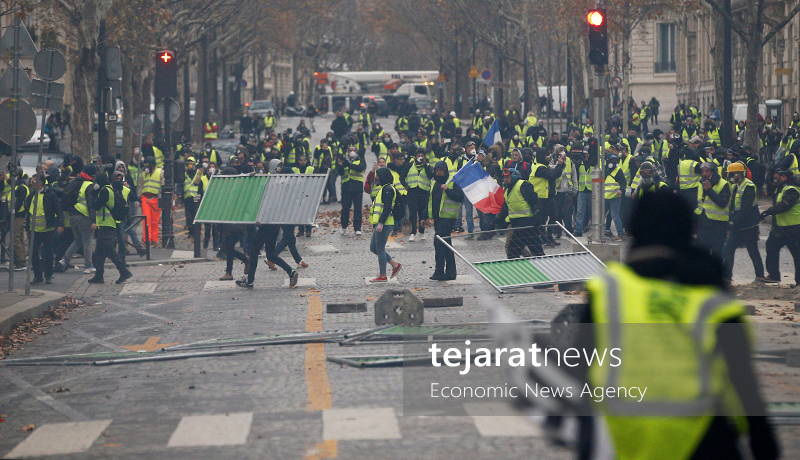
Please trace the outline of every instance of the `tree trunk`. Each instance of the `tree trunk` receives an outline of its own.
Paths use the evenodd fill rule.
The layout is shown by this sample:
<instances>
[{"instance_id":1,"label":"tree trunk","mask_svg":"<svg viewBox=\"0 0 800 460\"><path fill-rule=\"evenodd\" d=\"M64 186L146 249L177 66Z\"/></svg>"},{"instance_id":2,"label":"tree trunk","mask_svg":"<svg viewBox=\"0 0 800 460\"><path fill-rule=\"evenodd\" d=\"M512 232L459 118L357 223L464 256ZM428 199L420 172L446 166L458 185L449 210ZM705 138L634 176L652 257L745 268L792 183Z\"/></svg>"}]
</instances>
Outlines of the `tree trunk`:
<instances>
[{"instance_id":1,"label":"tree trunk","mask_svg":"<svg viewBox=\"0 0 800 460\"><path fill-rule=\"evenodd\" d=\"M203 36L198 51L196 71L197 73L197 80L195 117L192 128L193 143L197 145L202 145L204 138L204 132L203 127L207 120L207 105L206 101L207 95L206 89L207 79L207 38Z\"/></svg>"},{"instance_id":2,"label":"tree trunk","mask_svg":"<svg viewBox=\"0 0 800 460\"><path fill-rule=\"evenodd\" d=\"M581 36L575 36L579 38L573 42L573 49L578 51L572 53L572 59L573 87L572 91L573 95L573 115L580 116L581 110L587 106L587 99L584 74L586 68L585 61L584 48L582 45L585 39Z\"/></svg>"},{"instance_id":3,"label":"tree trunk","mask_svg":"<svg viewBox=\"0 0 800 460\"><path fill-rule=\"evenodd\" d=\"M132 75L134 71L134 66L130 59L122 59L122 80L121 84L122 88L123 122L123 133L121 159L127 164L131 162L134 141L133 124L136 113L133 97L132 82Z\"/></svg>"},{"instance_id":4,"label":"tree trunk","mask_svg":"<svg viewBox=\"0 0 800 460\"><path fill-rule=\"evenodd\" d=\"M725 64L724 57L724 32L725 18L719 13L712 10L714 25L714 45L712 52L714 65L715 85L715 97L714 104L721 112L725 109L722 105L724 100L724 68Z\"/></svg>"},{"instance_id":5,"label":"tree trunk","mask_svg":"<svg viewBox=\"0 0 800 460\"><path fill-rule=\"evenodd\" d=\"M94 145L93 136L94 114L94 91L96 84L97 64L96 59L96 48L83 48L80 52L79 58L74 70L73 88L74 114L71 125L72 133L72 152L83 159L86 164L90 163L92 158Z\"/></svg>"},{"instance_id":6,"label":"tree trunk","mask_svg":"<svg viewBox=\"0 0 800 460\"><path fill-rule=\"evenodd\" d=\"M623 31L622 36L623 86L623 95L622 99L623 105L623 112L622 116L623 120L623 131L622 136L627 135L629 127L628 114L629 108L629 99L630 95L629 91L630 55L629 45L630 39L630 35L624 32Z\"/></svg>"},{"instance_id":7,"label":"tree trunk","mask_svg":"<svg viewBox=\"0 0 800 460\"><path fill-rule=\"evenodd\" d=\"M748 105L747 110L747 118L746 141L751 147L754 152L759 151L760 145L758 133L758 107L759 103L758 80L759 65L761 58L762 47L759 39L752 38L746 45L745 86L745 91Z\"/></svg>"}]
</instances>

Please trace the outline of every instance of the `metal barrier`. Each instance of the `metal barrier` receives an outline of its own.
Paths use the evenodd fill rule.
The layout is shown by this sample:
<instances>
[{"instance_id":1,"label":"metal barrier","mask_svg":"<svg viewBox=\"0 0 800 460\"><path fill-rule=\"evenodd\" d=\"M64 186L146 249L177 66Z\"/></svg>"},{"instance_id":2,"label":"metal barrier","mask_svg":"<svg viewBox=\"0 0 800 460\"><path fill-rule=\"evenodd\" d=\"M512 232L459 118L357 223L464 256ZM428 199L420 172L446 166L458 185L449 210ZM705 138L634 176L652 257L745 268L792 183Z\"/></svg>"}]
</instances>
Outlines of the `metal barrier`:
<instances>
[{"instance_id":1,"label":"metal barrier","mask_svg":"<svg viewBox=\"0 0 800 460\"><path fill-rule=\"evenodd\" d=\"M476 254L465 242L460 241L461 245L467 248L462 251L470 254L466 255L455 248L455 239L461 240L470 235L457 235L449 237L454 244L449 244L437 234L436 239L444 244L499 292L504 294L505 290L527 287L548 286L556 284L582 282L604 269L605 265L582 243L559 223L533 227L509 228L508 232L531 229L535 232L534 238L539 239L541 244L545 239L544 230L551 227L557 227L582 248L582 252L575 252L528 256L511 259L505 258L497 258L496 253L499 249L497 246L486 248L483 242L475 242L472 247L492 251L491 256L479 255L476 262L474 257L467 257ZM472 237L483 235L496 235L499 231L473 232Z\"/></svg>"},{"instance_id":2,"label":"metal barrier","mask_svg":"<svg viewBox=\"0 0 800 460\"><path fill-rule=\"evenodd\" d=\"M131 228L132 228L142 221L143 225L142 231L143 230L145 246L146 256L146 260L151 260L150 251L150 244L149 233L147 223L147 217L144 215L139 215L135 216L129 216L129 224L125 229L125 233ZM135 246L131 243L125 241L126 245Z\"/></svg>"}]
</instances>

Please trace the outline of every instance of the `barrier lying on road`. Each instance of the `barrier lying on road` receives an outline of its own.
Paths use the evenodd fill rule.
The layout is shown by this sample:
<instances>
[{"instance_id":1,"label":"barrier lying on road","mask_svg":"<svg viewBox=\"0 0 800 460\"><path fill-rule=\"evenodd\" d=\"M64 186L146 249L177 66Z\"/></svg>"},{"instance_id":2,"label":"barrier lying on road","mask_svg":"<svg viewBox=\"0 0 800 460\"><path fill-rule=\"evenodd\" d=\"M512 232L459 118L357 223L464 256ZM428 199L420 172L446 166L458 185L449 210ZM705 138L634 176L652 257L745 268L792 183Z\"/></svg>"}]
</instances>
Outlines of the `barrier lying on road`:
<instances>
[{"instance_id":1,"label":"barrier lying on road","mask_svg":"<svg viewBox=\"0 0 800 460\"><path fill-rule=\"evenodd\" d=\"M450 244L437 235L437 239L444 244L499 292L503 294L506 290L528 287L539 287L582 282L605 269L605 264L593 254L576 238L559 223L537 227L526 227L515 229L508 229L505 237L494 238L498 231L479 232L451 236ZM556 240L544 235L550 231L557 234L562 232L573 242L583 249L579 252L565 252L566 248L552 249L555 253L536 256L530 254L526 249L520 258L508 259L506 254L513 232L531 231L531 240L539 239L556 243ZM471 240L477 236L478 240Z\"/></svg>"},{"instance_id":2,"label":"barrier lying on road","mask_svg":"<svg viewBox=\"0 0 800 460\"><path fill-rule=\"evenodd\" d=\"M222 175L212 176L198 209L195 222L202 223L250 224L281 224L312 225L315 221L327 178L327 174L271 174L265 175L226 176Z\"/></svg>"}]
</instances>

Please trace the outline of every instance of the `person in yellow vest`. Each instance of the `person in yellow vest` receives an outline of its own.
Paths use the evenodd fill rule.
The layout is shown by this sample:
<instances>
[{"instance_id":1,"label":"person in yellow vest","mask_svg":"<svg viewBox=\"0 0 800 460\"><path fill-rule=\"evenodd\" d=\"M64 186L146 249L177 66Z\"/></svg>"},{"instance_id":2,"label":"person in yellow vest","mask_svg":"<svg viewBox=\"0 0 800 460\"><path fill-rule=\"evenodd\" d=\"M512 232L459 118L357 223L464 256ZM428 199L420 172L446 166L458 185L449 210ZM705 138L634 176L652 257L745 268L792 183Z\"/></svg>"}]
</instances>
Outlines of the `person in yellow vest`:
<instances>
[{"instance_id":1,"label":"person in yellow vest","mask_svg":"<svg viewBox=\"0 0 800 460\"><path fill-rule=\"evenodd\" d=\"M82 172L66 186L63 194L68 203L63 203L69 213L69 221L75 238L56 267L59 271L63 271L70 266L69 262L72 257L79 249L83 248L84 266L84 274L90 274L94 272L93 264L92 241L96 227L95 216L95 209L93 205L94 194L92 189L93 183L93 177L97 172L97 167L93 164L84 165ZM152 157L148 157L149 161L153 162Z\"/></svg>"},{"instance_id":2,"label":"person in yellow vest","mask_svg":"<svg viewBox=\"0 0 800 460\"><path fill-rule=\"evenodd\" d=\"M539 225L547 223L548 217L555 214L553 210L555 199L555 193L550 194L552 187L554 193L555 183L558 178L562 176L565 166L566 156L559 156L554 162L554 167L550 168L551 157L548 151L542 148L534 148L535 161L531 167L531 172L528 180L533 186L539 200L539 206L542 211L536 215ZM548 244L555 246L556 242L552 239L548 239ZM543 240L546 235L542 235Z\"/></svg>"},{"instance_id":3,"label":"person in yellow vest","mask_svg":"<svg viewBox=\"0 0 800 460\"><path fill-rule=\"evenodd\" d=\"M711 255L722 259L729 221L729 206L731 195L729 183L721 179L715 163L705 162L700 165L701 174L700 185L697 190L697 206L694 213L698 215L697 236L697 243L701 248L705 248Z\"/></svg>"},{"instance_id":4,"label":"person in yellow vest","mask_svg":"<svg viewBox=\"0 0 800 460\"><path fill-rule=\"evenodd\" d=\"M188 234L190 238L194 238L195 232L195 225L194 221L199 203L198 185L194 183L195 179L200 173L196 168L196 161L194 157L189 157L186 162L185 172L183 182L183 201L185 213L185 222L189 233Z\"/></svg>"},{"instance_id":5,"label":"person in yellow vest","mask_svg":"<svg viewBox=\"0 0 800 460\"><path fill-rule=\"evenodd\" d=\"M263 120L265 130L268 136L269 132L275 128L276 124L276 119L274 115L273 114L272 110L268 110L266 115Z\"/></svg>"},{"instance_id":6,"label":"person in yellow vest","mask_svg":"<svg viewBox=\"0 0 800 460\"><path fill-rule=\"evenodd\" d=\"M734 262L736 250L743 245L747 248L748 254L753 264L756 277L753 284L762 284L768 280L764 276L764 267L758 246L759 240L759 221L758 194L755 184L746 177L746 166L741 162L734 162L727 167L728 181L731 185L730 221L732 226L724 251L724 260L725 278L729 283L732 279Z\"/></svg>"},{"instance_id":7,"label":"person in yellow vest","mask_svg":"<svg viewBox=\"0 0 800 460\"><path fill-rule=\"evenodd\" d=\"M585 138L589 138L594 136L595 128L593 124L592 119L587 117L585 122L582 127L582 133Z\"/></svg>"},{"instance_id":8,"label":"person in yellow vest","mask_svg":"<svg viewBox=\"0 0 800 460\"><path fill-rule=\"evenodd\" d=\"M502 172L505 202L491 225L491 229L511 227L515 229L510 234L506 247L506 253L508 260L522 257L524 249L528 248L532 255L539 256L544 254L539 228L542 220L535 216L542 213L540 200L531 183L523 179L515 168L504 168Z\"/></svg>"},{"instance_id":9,"label":"person in yellow vest","mask_svg":"<svg viewBox=\"0 0 800 460\"><path fill-rule=\"evenodd\" d=\"M773 224L766 242L766 267L768 274L769 283L780 283L782 278L780 273L779 260L780 251L785 245L793 258L795 273L795 286L800 285L800 182L792 171L784 169L774 173L773 178L776 188L772 206L760 214L761 220L771 215L773 216Z\"/></svg>"},{"instance_id":10,"label":"person in yellow vest","mask_svg":"<svg viewBox=\"0 0 800 460\"><path fill-rule=\"evenodd\" d=\"M452 181L448 181L449 176L448 165L443 161L438 161L433 169L434 174L428 201L428 226L433 228L436 236L441 237L448 245L452 245L450 237L458 218L460 206L464 199L464 192ZM457 276L454 253L442 242L434 236L435 262L435 270L430 280L443 281L455 280Z\"/></svg>"},{"instance_id":11,"label":"person in yellow vest","mask_svg":"<svg viewBox=\"0 0 800 460\"><path fill-rule=\"evenodd\" d=\"M393 179L392 185L398 193L396 199L394 206L398 218L394 220L394 226L392 236L397 237L400 233L402 229L402 219L407 216L407 212L400 213L400 209L407 211L407 200L408 188L404 178L405 173L409 166L406 163L404 154L398 151L397 144L393 144L390 150L390 155L391 163L387 163L387 168L392 175Z\"/></svg>"},{"instance_id":12,"label":"person in yellow vest","mask_svg":"<svg viewBox=\"0 0 800 460\"><path fill-rule=\"evenodd\" d=\"M144 217L146 216L147 223L146 228L142 231L147 233L150 244L154 244L158 243L160 230L161 210L159 202L159 198L164 184L163 170L156 167L152 157L146 157L144 161L143 180L143 185L141 197L141 205Z\"/></svg>"},{"instance_id":13,"label":"person in yellow vest","mask_svg":"<svg viewBox=\"0 0 800 460\"><path fill-rule=\"evenodd\" d=\"M526 118L524 121L525 125L529 127L537 126L538 122L538 120L536 116L535 117L533 111L528 111Z\"/></svg>"},{"instance_id":14,"label":"person in yellow vest","mask_svg":"<svg viewBox=\"0 0 800 460\"><path fill-rule=\"evenodd\" d=\"M25 239L25 222L28 213L26 205L32 193L31 189L28 185L28 176L18 168L17 173L15 196L14 242L13 240L15 256L14 265L14 270L21 271L26 268L26 257L28 245Z\"/></svg>"},{"instance_id":15,"label":"person in yellow vest","mask_svg":"<svg viewBox=\"0 0 800 460\"><path fill-rule=\"evenodd\" d=\"M361 236L362 214L362 206L364 179L363 175L366 168L365 161L360 158L355 145L348 146L348 153L337 160L337 174L342 177L342 182L341 189L342 193L341 208L341 235L345 235L350 222L350 211L352 206L353 212L353 228L356 236Z\"/></svg>"},{"instance_id":16,"label":"person in yellow vest","mask_svg":"<svg viewBox=\"0 0 800 460\"><path fill-rule=\"evenodd\" d=\"M407 240L413 243L416 239L418 229L422 240L426 240L424 222L428 219L427 208L427 204L430 188L431 178L434 172L429 164L424 150L417 150L415 157L405 172L404 180L408 187L407 201L409 213L409 220L411 224L411 234Z\"/></svg>"},{"instance_id":17,"label":"person in yellow vest","mask_svg":"<svg viewBox=\"0 0 800 460\"><path fill-rule=\"evenodd\" d=\"M376 171L381 168L385 168L387 163L385 158L379 158L368 175L365 181L364 186L364 192L369 194L372 202L376 199L377 194L379 187L375 184L376 175Z\"/></svg>"},{"instance_id":18,"label":"person in yellow vest","mask_svg":"<svg viewBox=\"0 0 800 460\"><path fill-rule=\"evenodd\" d=\"M617 235L614 239L618 241L624 239L624 229L621 217L621 204L624 190L627 184L624 174L619 166L619 160L616 155L612 154L607 157L607 163L605 175L605 207L608 211L615 226L617 231ZM610 225L606 229L606 235L613 236L610 231Z\"/></svg>"},{"instance_id":19,"label":"person in yellow vest","mask_svg":"<svg viewBox=\"0 0 800 460\"><path fill-rule=\"evenodd\" d=\"M669 188L665 182L664 183L656 172L653 162L649 160L647 161L643 161L635 178L629 189L632 187L631 197L638 202L643 197L645 193L653 193L662 190L668 190Z\"/></svg>"},{"instance_id":20,"label":"person in yellow vest","mask_svg":"<svg viewBox=\"0 0 800 460\"><path fill-rule=\"evenodd\" d=\"M474 130L477 131L479 130L483 123L483 117L480 110L478 110L480 109L476 110L474 115L472 118L471 125Z\"/></svg>"},{"instance_id":21,"label":"person in yellow vest","mask_svg":"<svg viewBox=\"0 0 800 460\"><path fill-rule=\"evenodd\" d=\"M204 126L204 141L214 141L218 139L218 126L217 124L210 115L207 122Z\"/></svg>"},{"instance_id":22,"label":"person in yellow vest","mask_svg":"<svg viewBox=\"0 0 800 460\"><path fill-rule=\"evenodd\" d=\"M683 156L679 163L678 170L678 177L679 195L687 201L690 205L695 206L697 202L697 190L700 186L700 163L698 159L697 153L693 146L684 146L681 151Z\"/></svg>"},{"instance_id":23,"label":"person in yellow vest","mask_svg":"<svg viewBox=\"0 0 800 460\"><path fill-rule=\"evenodd\" d=\"M592 198L592 175L597 162L597 154L590 155L589 151L584 149L583 145L579 143L574 143L572 152L578 152L573 157L576 173L578 178L577 183L577 202L575 232L574 236L583 236L583 233L588 226L588 222L591 220Z\"/></svg>"},{"instance_id":24,"label":"person in yellow vest","mask_svg":"<svg viewBox=\"0 0 800 460\"><path fill-rule=\"evenodd\" d=\"M603 417L603 430L608 436L591 436L598 431L596 418L584 417L579 421L578 448L580 458L589 458L601 448L595 444L607 438L617 460L741 458L739 434L748 431L753 458L776 459L779 455L779 447L765 414L766 410L750 360L753 333L748 330L744 305L725 289L720 262L693 247L691 243L691 210L685 201L670 193L660 192L645 195L630 222L633 242L626 264L609 263L607 271L587 282L590 304L579 308L577 323L592 324L591 330L582 329L575 348L587 350L621 349L622 357L617 368L595 363L585 372L590 389L612 387L621 382L634 382L648 390L637 397L619 394L590 407Z\"/></svg>"},{"instance_id":25,"label":"person in yellow vest","mask_svg":"<svg viewBox=\"0 0 800 460\"><path fill-rule=\"evenodd\" d=\"M96 227L97 231L96 246L94 254L94 262L96 270L95 276L86 282L93 284L104 284L104 269L106 257L110 259L117 269L120 275L115 284L121 284L133 276L117 252L117 223L112 213L116 200L114 191L105 172L98 172L94 178L94 186L96 194L93 204L95 211ZM119 181L120 187L123 181Z\"/></svg>"},{"instance_id":26,"label":"person in yellow vest","mask_svg":"<svg viewBox=\"0 0 800 460\"><path fill-rule=\"evenodd\" d=\"M388 238L394 227L394 220L393 213L398 193L392 184L394 179L392 174L388 168L380 168L375 171L375 185L378 189L373 203L369 210L369 221L373 228L373 232L370 244L370 251L378 257L379 275L369 282L376 283L383 283L388 282L387 271L387 264L392 266L391 278L395 277L403 266L396 261L386 252L385 248Z\"/></svg>"},{"instance_id":27,"label":"person in yellow vest","mask_svg":"<svg viewBox=\"0 0 800 460\"><path fill-rule=\"evenodd\" d=\"M34 277L30 284L34 285L42 283L51 284L53 273L53 263L57 234L61 234L64 230L63 215L60 200L55 189L55 185L60 175L59 169L53 166L45 170L45 181L44 188L38 181L39 177L35 176L31 181L31 189L27 201L27 227L29 234L33 239L33 251L30 253ZM37 194L34 190L38 190Z\"/></svg>"},{"instance_id":28,"label":"person in yellow vest","mask_svg":"<svg viewBox=\"0 0 800 460\"><path fill-rule=\"evenodd\" d=\"M573 222L574 201L573 199L577 181L576 171L571 158L567 155L565 146L556 143L553 147L554 156L551 160L549 167L555 169L558 160L563 159L564 166L561 175L555 181L555 195L552 210L553 210L552 223L559 222L571 233L574 231ZM556 237L556 239L560 239L562 233L560 228L554 227L552 232Z\"/></svg>"},{"instance_id":29,"label":"person in yellow vest","mask_svg":"<svg viewBox=\"0 0 800 460\"><path fill-rule=\"evenodd\" d=\"M115 181L122 180L122 188L120 192L128 205L129 212L129 216L122 220L117 222L118 253L124 262L127 254L126 241L126 235L130 236L133 245L136 250L138 255L142 257L146 255L146 251L141 245L135 226L131 226L129 217L136 214L135 210L140 206L140 202L135 185L135 181L130 173L131 169L126 167L123 161L117 161L115 164L115 170L112 176L112 187L118 187ZM135 172L139 174L139 169L135 167Z\"/></svg>"}]
</instances>

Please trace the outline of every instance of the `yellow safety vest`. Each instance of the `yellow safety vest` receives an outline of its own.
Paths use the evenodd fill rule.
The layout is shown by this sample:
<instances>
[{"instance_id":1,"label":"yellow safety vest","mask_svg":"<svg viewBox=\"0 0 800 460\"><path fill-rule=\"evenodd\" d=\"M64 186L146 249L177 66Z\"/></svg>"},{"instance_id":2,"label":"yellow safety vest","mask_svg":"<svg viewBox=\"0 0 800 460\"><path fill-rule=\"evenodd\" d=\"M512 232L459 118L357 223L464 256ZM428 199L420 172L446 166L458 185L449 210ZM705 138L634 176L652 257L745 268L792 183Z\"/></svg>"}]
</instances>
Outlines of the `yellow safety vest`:
<instances>
[{"instance_id":1,"label":"yellow safety vest","mask_svg":"<svg viewBox=\"0 0 800 460\"><path fill-rule=\"evenodd\" d=\"M109 197L107 203L104 203L102 212L96 213L96 222L97 226L102 226L116 228L117 223L113 217L111 213L111 209L113 209L115 202L114 192L110 185L106 185L108 186L102 187L108 190Z\"/></svg>"},{"instance_id":2,"label":"yellow safety vest","mask_svg":"<svg viewBox=\"0 0 800 460\"><path fill-rule=\"evenodd\" d=\"M720 138L719 131L718 127L713 129L707 130L708 140L710 142L715 144L716 145L720 145Z\"/></svg>"},{"instance_id":3,"label":"yellow safety vest","mask_svg":"<svg viewBox=\"0 0 800 460\"><path fill-rule=\"evenodd\" d=\"M648 189L639 188L637 183L637 198L641 198L645 193L649 193L658 191L662 189L668 189L668 187L666 183L662 182L659 181L657 185L649 187Z\"/></svg>"},{"instance_id":4,"label":"yellow safety vest","mask_svg":"<svg viewBox=\"0 0 800 460\"><path fill-rule=\"evenodd\" d=\"M546 168L546 166L538 163L534 163L531 167L531 171L530 176L528 181L532 184L537 195L539 199L545 199L549 198L549 180L543 178L535 177L535 175L539 168Z\"/></svg>"},{"instance_id":5,"label":"yellow safety vest","mask_svg":"<svg viewBox=\"0 0 800 460\"><path fill-rule=\"evenodd\" d=\"M775 223L778 227L800 225L800 201L798 201L788 211L775 215ZM782 200L784 192L788 189L793 189L800 193L800 189L796 186L784 186L781 190L777 197L777 203Z\"/></svg>"},{"instance_id":6,"label":"yellow safety vest","mask_svg":"<svg viewBox=\"0 0 800 460\"><path fill-rule=\"evenodd\" d=\"M515 184L505 192L505 199L508 209L508 215L505 222L509 222L513 219L532 217L533 213L528 202L524 198L520 191L523 181L518 179Z\"/></svg>"},{"instance_id":7,"label":"yellow safety vest","mask_svg":"<svg viewBox=\"0 0 800 460\"><path fill-rule=\"evenodd\" d=\"M149 174L146 173L143 175L144 179L144 185L141 193L149 193L154 195L158 195L161 191L161 178L162 170L157 168Z\"/></svg>"},{"instance_id":8,"label":"yellow safety vest","mask_svg":"<svg viewBox=\"0 0 800 460\"><path fill-rule=\"evenodd\" d=\"M11 188L11 181L7 179L5 180L4 181L4 187L2 195L0 195L0 199L5 202L10 202Z\"/></svg>"},{"instance_id":9,"label":"yellow safety vest","mask_svg":"<svg viewBox=\"0 0 800 460\"><path fill-rule=\"evenodd\" d=\"M606 273L587 282L587 288L590 294L597 350L618 348L620 366L599 365L597 360L588 372L591 387L647 387L646 396L639 402L639 397L622 396L606 398L601 404L617 458L621 460L654 459L688 459L697 448L712 422L715 412L720 406L731 414L744 413L735 391L724 358L716 349L718 325L745 315L744 306L730 294L712 286L691 286L640 276L627 266L611 262Z\"/></svg>"},{"instance_id":10,"label":"yellow safety vest","mask_svg":"<svg viewBox=\"0 0 800 460\"><path fill-rule=\"evenodd\" d=\"M743 182L737 186L737 190L733 197L733 211L737 211L741 210L741 200L745 191L749 187L753 187L756 199L753 204L753 205L757 207L757 188L753 182L746 178L744 178Z\"/></svg>"},{"instance_id":11,"label":"yellow safety vest","mask_svg":"<svg viewBox=\"0 0 800 460\"><path fill-rule=\"evenodd\" d=\"M594 168L592 166L588 166L581 164L578 168L579 178L578 191L592 191L592 173Z\"/></svg>"},{"instance_id":12,"label":"yellow safety vest","mask_svg":"<svg viewBox=\"0 0 800 460\"><path fill-rule=\"evenodd\" d=\"M534 116L527 116L526 118L527 126L531 127L536 125L538 122L537 118Z\"/></svg>"},{"instance_id":13,"label":"yellow safety vest","mask_svg":"<svg viewBox=\"0 0 800 460\"><path fill-rule=\"evenodd\" d=\"M631 184L631 176L630 163L632 155L628 154L619 164L620 169L622 170L626 181L626 185ZM625 139L624 142L627 143Z\"/></svg>"},{"instance_id":14,"label":"yellow safety vest","mask_svg":"<svg viewBox=\"0 0 800 460\"><path fill-rule=\"evenodd\" d=\"M183 198L192 198L196 196L198 192L198 185L194 184L194 179L199 171L197 171L193 177L190 177L188 171L185 175L184 184L184 191Z\"/></svg>"},{"instance_id":15,"label":"yellow safety vest","mask_svg":"<svg viewBox=\"0 0 800 460\"><path fill-rule=\"evenodd\" d=\"M164 156L162 151L157 147L153 146L154 155L156 168L162 168L164 163Z\"/></svg>"},{"instance_id":16,"label":"yellow safety vest","mask_svg":"<svg viewBox=\"0 0 800 460\"><path fill-rule=\"evenodd\" d=\"M84 181L82 184L78 194L77 195L77 201L74 207L76 211L77 211L86 217L89 217L89 213L87 201L87 190L92 183L91 181Z\"/></svg>"},{"instance_id":17,"label":"yellow safety vest","mask_svg":"<svg viewBox=\"0 0 800 460\"><path fill-rule=\"evenodd\" d=\"M400 177L399 173L391 169L389 169L393 177L393 184L392 184L397 192L398 192L402 195L407 195L407 189L402 184L400 181Z\"/></svg>"},{"instance_id":18,"label":"yellow safety vest","mask_svg":"<svg viewBox=\"0 0 800 460\"><path fill-rule=\"evenodd\" d=\"M357 171L351 168L345 168L345 173L341 182L344 183L352 180L364 183L363 182L363 174L361 171ZM361 160L357 160L353 165L360 164Z\"/></svg>"},{"instance_id":19,"label":"yellow safety vest","mask_svg":"<svg viewBox=\"0 0 800 460\"><path fill-rule=\"evenodd\" d=\"M698 162L693 160L685 159L680 161L679 168L679 188L682 190L694 188L699 186L700 174L695 172L695 168Z\"/></svg>"},{"instance_id":20,"label":"yellow safety vest","mask_svg":"<svg viewBox=\"0 0 800 460\"><path fill-rule=\"evenodd\" d=\"M218 125L215 123L207 123L205 124L206 130L205 134L204 132L205 139L218 139L218 135L216 131L211 131Z\"/></svg>"},{"instance_id":21,"label":"yellow safety vest","mask_svg":"<svg viewBox=\"0 0 800 460\"><path fill-rule=\"evenodd\" d=\"M461 205L461 204L449 198L444 190L442 191L441 200L439 204L439 218L457 218ZM433 189L429 192L428 209L428 216L433 219ZM447 188L451 190L454 189L454 184L452 181L447 183Z\"/></svg>"},{"instance_id":22,"label":"yellow safety vest","mask_svg":"<svg viewBox=\"0 0 800 460\"><path fill-rule=\"evenodd\" d=\"M313 174L314 170L313 166L308 165L302 170L298 167L293 167L292 170L295 174Z\"/></svg>"},{"instance_id":23,"label":"yellow safety vest","mask_svg":"<svg viewBox=\"0 0 800 460\"><path fill-rule=\"evenodd\" d=\"M276 120L274 116L266 116L268 117L264 117L264 125L267 130L274 128L275 124L276 124Z\"/></svg>"},{"instance_id":24,"label":"yellow safety vest","mask_svg":"<svg viewBox=\"0 0 800 460\"><path fill-rule=\"evenodd\" d=\"M694 214L701 215L705 211L707 217L711 220L725 222L729 222L729 203L727 203L725 207L718 207L708 196L703 194L704 191L702 187L698 187L698 204ZM711 189L718 194L723 190L727 182L720 178L719 182Z\"/></svg>"},{"instance_id":25,"label":"yellow safety vest","mask_svg":"<svg viewBox=\"0 0 800 460\"><path fill-rule=\"evenodd\" d=\"M453 122L456 128L459 128L460 126L460 119L456 117L457 118L453 118Z\"/></svg>"},{"instance_id":26,"label":"yellow safety vest","mask_svg":"<svg viewBox=\"0 0 800 460\"><path fill-rule=\"evenodd\" d=\"M425 191L430 191L430 180L427 176L425 172L425 166L421 167L416 165L412 165L409 170L407 174L406 182L409 188L409 189L418 188Z\"/></svg>"},{"instance_id":27,"label":"yellow safety vest","mask_svg":"<svg viewBox=\"0 0 800 460\"><path fill-rule=\"evenodd\" d=\"M121 193L126 203L128 203L128 199L131 189L128 187L123 185L123 188ZM117 224L119 224L123 221L116 221Z\"/></svg>"},{"instance_id":28,"label":"yellow safety vest","mask_svg":"<svg viewBox=\"0 0 800 460\"><path fill-rule=\"evenodd\" d=\"M620 170L618 165L605 179L605 199L613 199L618 197L616 192L620 190L620 186L615 177Z\"/></svg>"},{"instance_id":29,"label":"yellow safety vest","mask_svg":"<svg viewBox=\"0 0 800 460\"><path fill-rule=\"evenodd\" d=\"M387 184L388 185L382 185L378 188L375 199L370 209L369 220L370 224L375 225L379 223L380 216L383 212L384 208L382 193L383 188L388 186L393 187ZM388 217L384 225L390 226L394 224L393 214L390 212ZM394 192L391 205L393 210L397 197L397 193Z\"/></svg>"},{"instance_id":30,"label":"yellow safety vest","mask_svg":"<svg viewBox=\"0 0 800 460\"><path fill-rule=\"evenodd\" d=\"M39 233L53 231L56 227L46 227L46 219L43 200L44 198L44 193L39 193L36 195L37 205L36 213L34 216L34 201L32 198L28 211L30 216L33 216L34 224L34 232Z\"/></svg>"},{"instance_id":31,"label":"yellow safety vest","mask_svg":"<svg viewBox=\"0 0 800 460\"><path fill-rule=\"evenodd\" d=\"M660 162L662 161L662 158L669 158L669 148L668 141L664 140L660 141L654 140L653 147L651 148L653 156ZM660 145L658 149L656 149L656 145Z\"/></svg>"}]
</instances>

